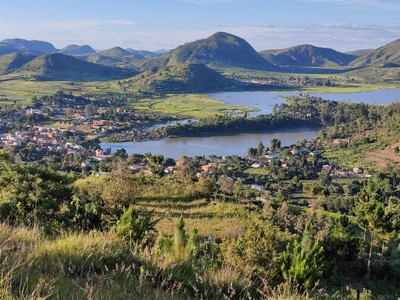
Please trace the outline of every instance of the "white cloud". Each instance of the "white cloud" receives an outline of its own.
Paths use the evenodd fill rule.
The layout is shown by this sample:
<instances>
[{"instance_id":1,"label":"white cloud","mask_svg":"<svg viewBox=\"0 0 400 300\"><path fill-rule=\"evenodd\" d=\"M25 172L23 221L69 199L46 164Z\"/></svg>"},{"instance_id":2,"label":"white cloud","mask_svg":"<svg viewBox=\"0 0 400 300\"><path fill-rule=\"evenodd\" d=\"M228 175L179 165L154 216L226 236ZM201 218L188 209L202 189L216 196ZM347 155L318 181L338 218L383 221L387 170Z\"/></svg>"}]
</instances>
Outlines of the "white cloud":
<instances>
[{"instance_id":1,"label":"white cloud","mask_svg":"<svg viewBox=\"0 0 400 300\"><path fill-rule=\"evenodd\" d=\"M0 27L3 33L0 39L7 38L22 38L48 41L52 43L58 48L62 48L71 43L80 44L88 44L97 49L105 49L117 46L128 48L153 50L174 48L182 44L207 37L220 30L234 34L247 40L256 50L275 49L284 48L301 44L312 44L316 46L333 48L340 51L346 51L369 48L377 48L400 37L400 26L383 26L363 24L336 23L312 24L299 24L295 26L275 26L271 24L255 26L233 26L226 24L200 30L140 30L133 20L96 20L65 22L39 22L26 24L5 22L0 21Z\"/></svg>"}]
</instances>

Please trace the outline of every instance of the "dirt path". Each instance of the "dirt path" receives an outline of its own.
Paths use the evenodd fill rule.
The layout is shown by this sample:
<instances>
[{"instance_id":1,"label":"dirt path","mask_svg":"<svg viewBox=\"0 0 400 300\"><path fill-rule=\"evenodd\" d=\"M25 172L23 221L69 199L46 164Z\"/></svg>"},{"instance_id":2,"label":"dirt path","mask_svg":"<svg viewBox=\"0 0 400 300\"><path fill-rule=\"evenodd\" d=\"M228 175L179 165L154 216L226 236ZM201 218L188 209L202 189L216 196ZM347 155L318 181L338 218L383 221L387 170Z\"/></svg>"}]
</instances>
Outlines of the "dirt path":
<instances>
[{"instance_id":1,"label":"dirt path","mask_svg":"<svg viewBox=\"0 0 400 300\"><path fill-rule=\"evenodd\" d=\"M376 150L371 152L367 154L365 158L375 164L379 169L383 169L387 166L388 162L400 163L400 155L394 152L393 149L396 147L400 147L400 142L398 142L382 150Z\"/></svg>"}]
</instances>

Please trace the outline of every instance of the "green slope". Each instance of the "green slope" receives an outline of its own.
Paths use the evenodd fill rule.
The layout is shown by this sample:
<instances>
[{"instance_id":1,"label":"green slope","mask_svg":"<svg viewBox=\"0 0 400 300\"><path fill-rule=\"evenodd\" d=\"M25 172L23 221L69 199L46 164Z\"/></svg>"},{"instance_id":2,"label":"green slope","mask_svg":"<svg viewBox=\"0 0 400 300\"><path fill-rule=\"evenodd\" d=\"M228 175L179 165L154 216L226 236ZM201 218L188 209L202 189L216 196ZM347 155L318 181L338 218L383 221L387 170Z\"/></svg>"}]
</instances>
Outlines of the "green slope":
<instances>
[{"instance_id":1,"label":"green slope","mask_svg":"<svg viewBox=\"0 0 400 300\"><path fill-rule=\"evenodd\" d=\"M265 60L256 52L252 46L243 39L228 33L218 32L207 38L188 43L181 46L162 56L148 59L138 65L143 69L157 66L177 65L187 63L199 63L219 67L238 67L250 69L265 70L275 70L274 66Z\"/></svg>"},{"instance_id":2,"label":"green slope","mask_svg":"<svg viewBox=\"0 0 400 300\"><path fill-rule=\"evenodd\" d=\"M366 54L360 57L352 63L355 65L358 66L374 65L375 66L400 66L400 38L388 44Z\"/></svg>"},{"instance_id":3,"label":"green slope","mask_svg":"<svg viewBox=\"0 0 400 300\"><path fill-rule=\"evenodd\" d=\"M4 75L5 74L10 73L20 68L25 64L29 62L35 58L36 56L30 54L13 53L9 54L0 56L0 75Z\"/></svg>"},{"instance_id":4,"label":"green slope","mask_svg":"<svg viewBox=\"0 0 400 300\"><path fill-rule=\"evenodd\" d=\"M271 63L281 66L293 66L316 67L329 67L346 66L352 61L357 58L357 56L343 53L337 51L329 48L323 48L310 45L300 45L285 49L275 50L266 50L259 53Z\"/></svg>"},{"instance_id":5,"label":"green slope","mask_svg":"<svg viewBox=\"0 0 400 300\"><path fill-rule=\"evenodd\" d=\"M149 89L164 93L199 92L206 92L220 90L237 86L240 84L232 80L228 79L219 73L202 64L183 64L179 65L156 68L153 68L132 78L128 81L132 87L135 86L142 89Z\"/></svg>"},{"instance_id":6,"label":"green slope","mask_svg":"<svg viewBox=\"0 0 400 300\"><path fill-rule=\"evenodd\" d=\"M27 64L22 67L19 72L24 72L35 77L39 80L57 80L80 81L109 80L114 79L123 79L132 76L133 71L119 68L107 67L83 61L74 57L57 53L49 54L35 58Z\"/></svg>"}]
</instances>

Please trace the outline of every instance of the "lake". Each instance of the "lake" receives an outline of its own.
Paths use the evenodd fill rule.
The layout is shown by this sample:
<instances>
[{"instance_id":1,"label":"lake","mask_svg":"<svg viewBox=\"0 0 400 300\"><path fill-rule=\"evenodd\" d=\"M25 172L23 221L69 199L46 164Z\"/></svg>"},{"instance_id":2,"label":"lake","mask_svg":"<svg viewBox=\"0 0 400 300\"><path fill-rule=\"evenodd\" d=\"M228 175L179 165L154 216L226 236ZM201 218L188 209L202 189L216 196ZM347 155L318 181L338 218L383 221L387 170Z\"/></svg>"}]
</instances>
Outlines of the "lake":
<instances>
[{"instance_id":1,"label":"lake","mask_svg":"<svg viewBox=\"0 0 400 300\"><path fill-rule=\"evenodd\" d=\"M253 116L272 113L273 106L276 104L281 104L285 102L284 97L298 95L305 92L266 91L260 92L223 92L210 94L211 98L224 101L230 105L243 105L253 107L257 109L257 112L253 112L249 115ZM308 93L309 95L319 97L330 100L356 102L363 102L367 104L390 104L397 101L400 101L400 89L383 89L369 92L349 93Z\"/></svg>"},{"instance_id":2,"label":"lake","mask_svg":"<svg viewBox=\"0 0 400 300\"><path fill-rule=\"evenodd\" d=\"M249 147L256 147L261 140L265 146L269 146L271 139L276 138L280 139L282 146L288 146L305 139L309 140L315 138L320 128L312 127L298 127L294 128L260 132L256 133L247 133L232 135L193 137L171 138L154 141L115 143L101 143L103 149L111 148L112 152L118 149L124 148L128 154L132 154L136 153L140 154L149 153L156 154L175 159L184 155L189 156L207 156L215 154L219 156L240 155L245 155Z\"/></svg>"},{"instance_id":3,"label":"lake","mask_svg":"<svg viewBox=\"0 0 400 300\"><path fill-rule=\"evenodd\" d=\"M274 138L280 139L283 146L288 146L304 139L310 140L316 137L320 128L304 127L295 127L295 128L261 132L257 133L246 133L234 135L207 136L201 137L191 137L167 139L155 141L116 143L101 143L103 149L110 148L114 151L123 148L130 154L136 153L140 154L149 153L163 155L164 157L177 158L184 155L188 156L203 155L207 156L213 154L221 156L236 155L244 155L249 147L256 147L261 140L265 146L270 146L270 140ZM224 101L231 105L245 105L257 108L259 110L251 115L266 114L272 113L273 104L280 104L284 102L284 96L299 95L300 92L267 91L269 92L229 92L215 93L210 95L212 98ZM333 94L327 93L311 93L310 95L327 99L341 101L358 102L362 102L370 104L389 104L400 100L400 89L385 89L369 92Z\"/></svg>"}]
</instances>

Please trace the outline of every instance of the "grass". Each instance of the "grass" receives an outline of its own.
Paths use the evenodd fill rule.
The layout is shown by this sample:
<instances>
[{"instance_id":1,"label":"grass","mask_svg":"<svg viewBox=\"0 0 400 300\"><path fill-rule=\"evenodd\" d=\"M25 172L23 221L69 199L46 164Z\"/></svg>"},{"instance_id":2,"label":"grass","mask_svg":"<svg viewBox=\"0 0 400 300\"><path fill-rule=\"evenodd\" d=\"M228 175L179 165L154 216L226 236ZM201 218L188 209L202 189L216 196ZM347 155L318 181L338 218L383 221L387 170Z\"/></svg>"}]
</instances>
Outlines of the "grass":
<instances>
[{"instance_id":1,"label":"grass","mask_svg":"<svg viewBox=\"0 0 400 300\"><path fill-rule=\"evenodd\" d=\"M324 153L325 157L331 162L336 165L340 165L348 169L352 169L355 167L363 167L363 155L359 152L355 153L353 150L349 149L327 149Z\"/></svg>"},{"instance_id":2,"label":"grass","mask_svg":"<svg viewBox=\"0 0 400 300\"><path fill-rule=\"evenodd\" d=\"M0 299L101 299L187 299L179 295L171 295L153 286L153 284L138 277L138 266L134 256L127 244L120 242L113 232L103 233L75 233L65 234L53 239L43 237L37 229L29 229L22 227L13 227L0 223Z\"/></svg>"},{"instance_id":3,"label":"grass","mask_svg":"<svg viewBox=\"0 0 400 300\"><path fill-rule=\"evenodd\" d=\"M148 210L153 210L158 217L164 217L156 226L157 231L167 234L173 234L174 227L180 217L183 216L187 232L191 232L193 228L197 229L200 236L206 237L210 236L214 238L238 237L245 232L245 224L242 223L239 216L242 210L242 205L201 200L186 202L176 202L169 200L161 201L141 201L137 203L137 207L142 207Z\"/></svg>"},{"instance_id":4,"label":"grass","mask_svg":"<svg viewBox=\"0 0 400 300\"><path fill-rule=\"evenodd\" d=\"M227 105L222 101L209 98L207 95L195 94L170 94L159 98L151 99L143 99L132 105L134 109L145 112L147 111L164 115L172 115L181 118L202 118L215 115L216 114L222 114L226 111L236 111L240 112L251 111L251 108L243 106L231 106Z\"/></svg>"}]
</instances>

